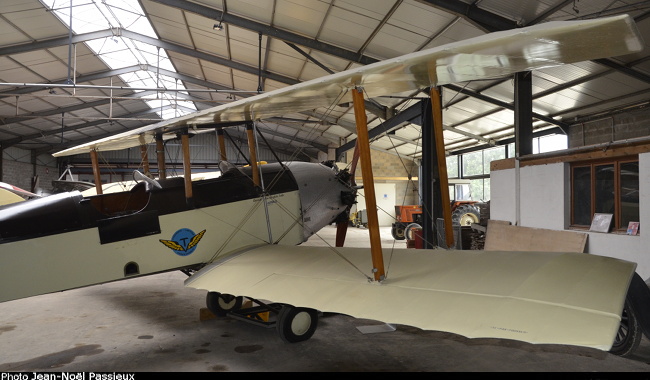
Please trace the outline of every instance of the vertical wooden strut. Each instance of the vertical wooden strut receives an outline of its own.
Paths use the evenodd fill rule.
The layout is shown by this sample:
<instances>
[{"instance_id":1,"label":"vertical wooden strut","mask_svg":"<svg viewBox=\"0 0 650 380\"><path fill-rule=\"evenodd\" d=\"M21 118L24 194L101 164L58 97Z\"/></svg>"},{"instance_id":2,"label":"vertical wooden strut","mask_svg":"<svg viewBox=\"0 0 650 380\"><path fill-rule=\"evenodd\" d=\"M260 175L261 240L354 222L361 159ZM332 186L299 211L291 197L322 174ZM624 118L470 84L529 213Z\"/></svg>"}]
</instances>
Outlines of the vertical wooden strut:
<instances>
[{"instance_id":1,"label":"vertical wooden strut","mask_svg":"<svg viewBox=\"0 0 650 380\"><path fill-rule=\"evenodd\" d=\"M227 156L226 151L224 134L223 127L218 127L216 131L217 134L220 153L220 160L223 161L227 161Z\"/></svg>"},{"instance_id":2,"label":"vertical wooden strut","mask_svg":"<svg viewBox=\"0 0 650 380\"><path fill-rule=\"evenodd\" d=\"M356 88L352 91L357 133L357 144L359 148L359 160L360 160L368 221L368 226L374 275L374 280L379 281L385 279L385 274L379 229L373 176L366 114L362 88Z\"/></svg>"},{"instance_id":3,"label":"vertical wooden strut","mask_svg":"<svg viewBox=\"0 0 650 380\"><path fill-rule=\"evenodd\" d=\"M148 156L147 146L143 135L139 136L140 147L141 159L143 167L144 173L144 175L151 178Z\"/></svg>"},{"instance_id":4,"label":"vertical wooden strut","mask_svg":"<svg viewBox=\"0 0 650 380\"><path fill-rule=\"evenodd\" d=\"M180 133L183 156L184 181L185 189L185 193L186 201L189 206L193 206L193 195L191 175L191 167L189 145L189 134L187 129L185 129Z\"/></svg>"},{"instance_id":5,"label":"vertical wooden strut","mask_svg":"<svg viewBox=\"0 0 650 380\"><path fill-rule=\"evenodd\" d=\"M166 179L166 170L164 152L164 142L161 133L156 133L155 137L156 139L156 149L158 169L158 175L159 179Z\"/></svg>"},{"instance_id":6,"label":"vertical wooden strut","mask_svg":"<svg viewBox=\"0 0 650 380\"><path fill-rule=\"evenodd\" d=\"M96 188L96 192L98 195L103 194L99 165L98 160L98 156L97 151L94 149L90 151L91 161L94 177L95 184Z\"/></svg>"},{"instance_id":7,"label":"vertical wooden strut","mask_svg":"<svg viewBox=\"0 0 650 380\"><path fill-rule=\"evenodd\" d=\"M246 128L248 140L250 159L252 170L253 182L255 186L259 187L261 186L260 181L257 158L256 155L256 143L255 136L253 130L253 124L254 123L250 122L246 124Z\"/></svg>"},{"instance_id":8,"label":"vertical wooden strut","mask_svg":"<svg viewBox=\"0 0 650 380\"><path fill-rule=\"evenodd\" d=\"M448 178L444 143L443 136L442 111L440 92L436 87L430 87L430 95L432 107L432 111L434 135L434 139L436 150L438 170L440 182L440 189L442 204L442 210L444 222L446 244L448 248L454 246L454 239L451 215L451 201L449 197Z\"/></svg>"}]
</instances>

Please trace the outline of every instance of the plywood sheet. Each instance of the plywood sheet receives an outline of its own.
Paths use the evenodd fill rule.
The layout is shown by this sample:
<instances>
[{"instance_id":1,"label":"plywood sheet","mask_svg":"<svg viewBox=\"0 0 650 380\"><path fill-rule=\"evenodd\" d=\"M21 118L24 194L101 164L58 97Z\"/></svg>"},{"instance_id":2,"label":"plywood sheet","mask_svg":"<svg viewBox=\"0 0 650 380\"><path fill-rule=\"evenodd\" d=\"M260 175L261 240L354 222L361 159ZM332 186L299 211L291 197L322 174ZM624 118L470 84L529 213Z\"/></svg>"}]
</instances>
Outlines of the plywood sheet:
<instances>
[{"instance_id":1,"label":"plywood sheet","mask_svg":"<svg viewBox=\"0 0 650 380\"><path fill-rule=\"evenodd\" d=\"M488 227L486 235L484 250L493 251L534 251L557 252L584 252L586 245L588 234L575 231L563 231L537 228L517 226L512 225L508 222L493 220L488 221Z\"/></svg>"}]
</instances>

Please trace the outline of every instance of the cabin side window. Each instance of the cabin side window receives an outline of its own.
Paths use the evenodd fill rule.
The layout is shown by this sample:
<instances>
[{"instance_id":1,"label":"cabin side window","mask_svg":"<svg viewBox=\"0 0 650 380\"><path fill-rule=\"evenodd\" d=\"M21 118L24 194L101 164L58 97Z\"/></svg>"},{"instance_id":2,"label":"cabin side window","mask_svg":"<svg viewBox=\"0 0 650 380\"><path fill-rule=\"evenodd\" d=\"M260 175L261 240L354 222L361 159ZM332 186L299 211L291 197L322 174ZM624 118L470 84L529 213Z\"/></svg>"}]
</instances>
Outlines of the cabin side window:
<instances>
[{"instance_id":1,"label":"cabin side window","mask_svg":"<svg viewBox=\"0 0 650 380\"><path fill-rule=\"evenodd\" d=\"M571 165L571 227L590 227L593 217L595 213L612 214L612 222L610 231L626 231L629 222L639 222L639 166L638 157L627 157L615 159L575 163Z\"/></svg>"}]
</instances>

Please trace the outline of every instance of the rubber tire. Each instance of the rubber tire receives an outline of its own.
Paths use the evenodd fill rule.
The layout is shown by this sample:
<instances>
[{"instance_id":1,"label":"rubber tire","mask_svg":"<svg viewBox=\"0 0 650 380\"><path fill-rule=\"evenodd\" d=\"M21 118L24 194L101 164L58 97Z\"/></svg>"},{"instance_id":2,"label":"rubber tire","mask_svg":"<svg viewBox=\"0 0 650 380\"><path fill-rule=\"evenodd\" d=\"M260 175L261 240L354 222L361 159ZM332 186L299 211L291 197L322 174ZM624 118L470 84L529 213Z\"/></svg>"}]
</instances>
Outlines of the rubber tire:
<instances>
[{"instance_id":1,"label":"rubber tire","mask_svg":"<svg viewBox=\"0 0 650 380\"><path fill-rule=\"evenodd\" d=\"M635 352L641 342L643 334L635 312L628 301L626 300L622 314L621 321L615 340L610 351L610 353L623 357L629 356Z\"/></svg>"},{"instance_id":2,"label":"rubber tire","mask_svg":"<svg viewBox=\"0 0 650 380\"><path fill-rule=\"evenodd\" d=\"M395 226L395 224L391 229L391 234L395 240L404 240L405 238L405 230L404 226L400 225Z\"/></svg>"},{"instance_id":3,"label":"rubber tire","mask_svg":"<svg viewBox=\"0 0 650 380\"><path fill-rule=\"evenodd\" d=\"M221 317L226 316L229 312L241 309L243 302L243 297L236 297L232 295L228 294L222 294L218 292L208 292L206 299L207 308L214 314Z\"/></svg>"},{"instance_id":4,"label":"rubber tire","mask_svg":"<svg viewBox=\"0 0 650 380\"><path fill-rule=\"evenodd\" d=\"M404 235L407 240L414 240L414 238L412 235L412 230L415 228L423 228L417 223L411 223L405 228Z\"/></svg>"},{"instance_id":5,"label":"rubber tire","mask_svg":"<svg viewBox=\"0 0 650 380\"><path fill-rule=\"evenodd\" d=\"M480 220L480 211L474 206L469 204L465 204L457 207L452 213L452 225L461 225L461 222L465 222L464 226L469 226L473 223L478 223Z\"/></svg>"},{"instance_id":6,"label":"rubber tire","mask_svg":"<svg viewBox=\"0 0 650 380\"><path fill-rule=\"evenodd\" d=\"M293 307L289 305L284 305L278 314L277 318L276 327L281 339L287 343L295 343L307 340L313 336L318 324L318 313L315 309Z\"/></svg>"}]
</instances>

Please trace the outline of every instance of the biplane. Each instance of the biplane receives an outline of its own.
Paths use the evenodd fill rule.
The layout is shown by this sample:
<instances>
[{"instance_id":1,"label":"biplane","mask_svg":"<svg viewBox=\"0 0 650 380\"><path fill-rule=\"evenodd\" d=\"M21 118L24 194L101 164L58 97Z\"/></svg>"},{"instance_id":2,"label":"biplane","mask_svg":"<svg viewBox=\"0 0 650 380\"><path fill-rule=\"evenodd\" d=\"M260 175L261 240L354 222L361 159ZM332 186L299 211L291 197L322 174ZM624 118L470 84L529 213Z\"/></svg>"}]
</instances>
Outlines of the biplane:
<instances>
[{"instance_id":1,"label":"biplane","mask_svg":"<svg viewBox=\"0 0 650 380\"><path fill-rule=\"evenodd\" d=\"M367 204L373 205L374 193L364 99L423 90L432 95L436 144L442 144L439 105L436 112L437 85L506 77L516 73L639 51L644 47L633 21L626 16L579 21L556 22L492 34L421 51L254 96L61 151L54 156L89 154L95 163L100 152L161 144L169 139L180 139L183 148L184 176L172 178L135 172L135 185L128 190L103 194L96 171L97 195L84 196L76 190L0 207L0 302L174 270L189 274L184 286L207 290L207 307L217 315L245 315L248 303L269 311L277 331L285 342L306 341L315 332L320 312L338 313L429 330L448 331L472 338L485 337L512 339L526 342L585 346L625 354L635 345L619 336L623 313L633 311L647 321L648 289L635 272L636 263L586 253L467 251L444 249L381 249L375 208L367 207L371 248L329 247L304 247L300 245L321 228L337 221L355 201L356 191L349 170L341 170L331 163L281 162L259 165L252 148L249 167L236 167L222 157L220 177L192 181L188 137L204 128L220 131L233 125L247 124L249 139L254 138L255 124L258 120L349 102L353 103L357 126L359 159ZM159 158L159 168L164 168L164 158Z\"/></svg>"}]
</instances>

